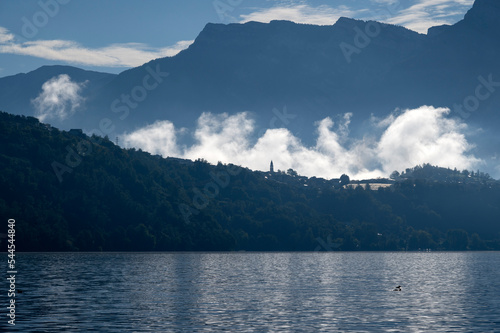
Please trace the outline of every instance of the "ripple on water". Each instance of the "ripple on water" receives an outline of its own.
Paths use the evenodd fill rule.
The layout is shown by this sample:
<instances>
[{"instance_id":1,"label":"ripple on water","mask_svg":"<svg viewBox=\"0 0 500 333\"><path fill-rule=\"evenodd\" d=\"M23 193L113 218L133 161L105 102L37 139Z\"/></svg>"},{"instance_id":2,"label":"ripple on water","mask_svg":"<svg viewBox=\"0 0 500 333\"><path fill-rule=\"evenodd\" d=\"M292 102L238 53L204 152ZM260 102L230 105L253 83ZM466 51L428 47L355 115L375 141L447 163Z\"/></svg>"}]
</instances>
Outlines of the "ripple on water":
<instances>
[{"instance_id":1,"label":"ripple on water","mask_svg":"<svg viewBox=\"0 0 500 333\"><path fill-rule=\"evenodd\" d=\"M206 332L317 331L321 332L342 331L372 332L377 331L441 332L458 331L494 332L500 325L500 287L497 281L500 271L500 253L481 252L475 253L347 253L332 252L328 253L155 253L19 254L17 284L24 292L16 298L17 321L13 331L26 332L85 332L89 331L116 332L132 331L143 332L171 331ZM402 286L402 292L391 291L397 284ZM6 295L1 295L3 304L7 301Z\"/></svg>"}]
</instances>

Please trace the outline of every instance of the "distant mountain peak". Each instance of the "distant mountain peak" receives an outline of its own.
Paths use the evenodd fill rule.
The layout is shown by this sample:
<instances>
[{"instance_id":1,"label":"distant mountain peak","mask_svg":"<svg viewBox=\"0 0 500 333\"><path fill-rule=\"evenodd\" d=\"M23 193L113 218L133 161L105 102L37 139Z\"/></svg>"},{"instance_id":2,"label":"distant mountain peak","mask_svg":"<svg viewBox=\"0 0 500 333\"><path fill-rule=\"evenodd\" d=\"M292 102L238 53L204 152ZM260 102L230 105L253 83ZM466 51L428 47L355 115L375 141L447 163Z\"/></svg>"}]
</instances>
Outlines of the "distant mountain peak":
<instances>
[{"instance_id":1,"label":"distant mountain peak","mask_svg":"<svg viewBox=\"0 0 500 333\"><path fill-rule=\"evenodd\" d=\"M472 8L465 14L464 20L467 24L482 28L487 28L491 30L491 26L496 27L495 31L500 32L500 1L496 0L476 0Z\"/></svg>"},{"instance_id":2,"label":"distant mountain peak","mask_svg":"<svg viewBox=\"0 0 500 333\"><path fill-rule=\"evenodd\" d=\"M494 11L497 15L500 11L500 2L497 0L476 0L473 5L473 7L469 10L467 14L478 12L481 12Z\"/></svg>"},{"instance_id":3,"label":"distant mountain peak","mask_svg":"<svg viewBox=\"0 0 500 333\"><path fill-rule=\"evenodd\" d=\"M269 24L276 25L296 25L301 23L297 23L287 20L273 20L269 22L271 23Z\"/></svg>"},{"instance_id":4,"label":"distant mountain peak","mask_svg":"<svg viewBox=\"0 0 500 333\"><path fill-rule=\"evenodd\" d=\"M346 17L340 17L334 25L336 27L351 28L355 26L361 22L365 22L364 21Z\"/></svg>"}]
</instances>

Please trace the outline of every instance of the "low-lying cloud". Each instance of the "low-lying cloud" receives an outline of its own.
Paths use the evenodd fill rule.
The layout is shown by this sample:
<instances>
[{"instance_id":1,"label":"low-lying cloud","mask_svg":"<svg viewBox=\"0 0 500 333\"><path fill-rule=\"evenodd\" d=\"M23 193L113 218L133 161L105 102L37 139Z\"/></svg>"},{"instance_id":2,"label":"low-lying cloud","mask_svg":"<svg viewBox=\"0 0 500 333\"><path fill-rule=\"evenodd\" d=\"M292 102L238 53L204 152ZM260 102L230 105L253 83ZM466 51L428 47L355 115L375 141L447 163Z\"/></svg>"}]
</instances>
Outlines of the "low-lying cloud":
<instances>
[{"instance_id":1,"label":"low-lying cloud","mask_svg":"<svg viewBox=\"0 0 500 333\"><path fill-rule=\"evenodd\" d=\"M61 74L60 76L54 77L47 81L42 86L42 91L36 98L31 101L35 109L35 116L42 122L48 119L53 119L61 121L74 114L84 103L84 98L79 95L86 82L80 83L73 82L67 74Z\"/></svg>"},{"instance_id":2,"label":"low-lying cloud","mask_svg":"<svg viewBox=\"0 0 500 333\"><path fill-rule=\"evenodd\" d=\"M234 115L205 113L199 118L196 130L192 133L195 143L190 146L181 146L179 137L187 134L186 130L177 130L170 121L160 121L132 133L121 135L123 146L140 148L154 154L191 159L203 158L212 163L220 162L237 164L256 170L268 170L270 160L274 161L275 168L285 170L292 168L302 175L329 178L336 178L345 173L356 179L378 177L387 177L393 170L399 170L425 163L447 167L463 169L473 169L483 162L470 154L471 146L467 141L465 134L467 126L459 121L447 118L450 109L423 106L417 109L409 110L380 119L372 121L373 134L368 134L362 139L350 139L348 128L351 114L346 114L338 125L330 118L326 118L316 123L317 127L317 140L314 146L307 147L286 128L269 129L255 141L252 137L255 132L255 124L248 113L239 113Z\"/></svg>"}]
</instances>

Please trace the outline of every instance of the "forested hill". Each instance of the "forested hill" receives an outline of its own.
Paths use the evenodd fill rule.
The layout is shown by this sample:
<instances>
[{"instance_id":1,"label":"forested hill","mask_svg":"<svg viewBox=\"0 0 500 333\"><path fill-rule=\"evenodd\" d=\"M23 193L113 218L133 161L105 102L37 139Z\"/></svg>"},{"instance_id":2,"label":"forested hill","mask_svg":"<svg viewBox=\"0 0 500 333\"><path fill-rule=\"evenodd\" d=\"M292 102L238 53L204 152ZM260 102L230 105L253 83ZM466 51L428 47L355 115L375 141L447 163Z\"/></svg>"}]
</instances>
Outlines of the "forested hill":
<instances>
[{"instance_id":1,"label":"forested hill","mask_svg":"<svg viewBox=\"0 0 500 333\"><path fill-rule=\"evenodd\" d=\"M0 113L0 217L4 222L0 236L5 250L7 219L16 219L16 251L130 251L155 250L159 251L182 250L278 250L303 251L326 250L416 250L420 249L447 250L500 250L500 184L484 175L458 172L455 182L451 177L445 181L408 176L408 172L394 175L396 181L389 187L372 190L360 186L353 189L347 189L341 186L313 186L329 182L314 178L308 182L310 186L297 186L297 174L280 174L279 180L273 175L231 165L211 165L201 160L191 161L154 156L142 151L122 149L107 139L96 136L89 137L77 131L65 132L40 123L34 118ZM422 173L419 167L409 171ZM477 181L463 182L474 177ZM423 166L439 171L443 169Z\"/></svg>"}]
</instances>

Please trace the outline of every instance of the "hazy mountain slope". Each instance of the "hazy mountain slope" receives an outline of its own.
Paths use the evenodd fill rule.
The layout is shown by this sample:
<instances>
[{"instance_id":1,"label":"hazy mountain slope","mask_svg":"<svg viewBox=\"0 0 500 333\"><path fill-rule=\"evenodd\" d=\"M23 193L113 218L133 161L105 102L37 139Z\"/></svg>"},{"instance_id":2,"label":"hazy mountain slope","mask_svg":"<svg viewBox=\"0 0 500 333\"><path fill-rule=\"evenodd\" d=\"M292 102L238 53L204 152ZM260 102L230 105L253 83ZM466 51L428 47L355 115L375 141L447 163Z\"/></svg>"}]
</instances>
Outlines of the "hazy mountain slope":
<instances>
[{"instance_id":1,"label":"hazy mountain slope","mask_svg":"<svg viewBox=\"0 0 500 333\"><path fill-rule=\"evenodd\" d=\"M7 110L13 114L34 115L35 109L32 102L42 91L43 84L51 79L63 74L69 75L72 82L81 83L85 83L80 94L86 99L86 103L95 97L105 85L109 83L116 75L112 74L83 70L75 67L67 66L44 66L28 73L21 73L16 75L0 78L0 109ZM66 128L70 127L69 123L78 124L74 119L68 119L64 122L60 122L53 120L48 121L55 125L61 125ZM78 127L86 126L84 122Z\"/></svg>"},{"instance_id":2,"label":"hazy mountain slope","mask_svg":"<svg viewBox=\"0 0 500 333\"><path fill-rule=\"evenodd\" d=\"M500 42L500 6L497 0L477 0L462 21L453 25L430 28L428 35L419 34L399 26L342 18L332 26L303 25L285 21L273 21L268 24L253 22L242 24L207 24L191 46L174 57L162 58L123 72L117 76L86 72L66 67L44 67L31 73L0 79L0 107L14 113L33 114L29 101L39 93L43 82L58 73L68 73L76 83L90 80L83 93L86 108L65 121L52 123L62 128L81 127L87 130L98 128L102 119L110 119L117 134L139 128L161 119L173 121L177 128L186 127L193 128L200 114L205 111L234 113L244 111L252 112L260 129L284 125L306 143L313 143L316 136L314 123L327 116L352 112L351 135L363 136L370 115L385 116L397 108L413 108L425 105L452 108L451 117L459 117L471 126L471 133L480 128L482 134L472 138L481 156L493 156L500 141L498 130L500 126ZM286 123L272 121L274 108L282 110L284 106L296 117ZM488 87L480 87L484 82L490 82ZM480 99L476 97L477 91L481 93Z\"/></svg>"},{"instance_id":3,"label":"hazy mountain slope","mask_svg":"<svg viewBox=\"0 0 500 333\"><path fill-rule=\"evenodd\" d=\"M109 105L124 92L131 92L134 87L141 84L148 68L170 73L156 89L148 92L147 98L136 107L130 115L133 124L153 121L159 118L169 119L180 126L191 126L202 111L229 112L251 111L256 113L260 125L268 127L273 108L282 108L285 104L291 112L299 116L291 126L303 131L306 140L311 136L314 122L328 115L350 111L363 110L368 104L373 108L373 99L379 99L378 90L385 85L384 79L393 64L409 57L423 44L424 36L400 27L380 24L380 35L358 55L354 55L351 64L347 61L339 45L344 42L353 43L356 35L355 26L365 30L366 22L342 18L334 26L317 26L297 24L286 21L273 21L268 24L252 22L244 24L208 24L189 48L172 58L157 59L137 68L126 71L117 76L104 92L100 104ZM381 105L380 111L387 109ZM125 127L131 123L123 123Z\"/></svg>"},{"instance_id":4,"label":"hazy mountain slope","mask_svg":"<svg viewBox=\"0 0 500 333\"><path fill-rule=\"evenodd\" d=\"M336 250L414 250L428 248L442 250L499 250L500 184L486 176L424 166L406 170L392 187L375 190L335 188L320 178L304 179L291 172L287 175L256 172L232 165L210 165L202 160L192 161L159 157L133 149L122 149L106 139L62 131L40 123L34 118L0 113L0 219L16 218L16 251L41 251L196 250L202 251L235 250L311 251L320 249L318 239L327 240ZM0 233L7 234L7 224ZM311 186L303 186L305 180Z\"/></svg>"},{"instance_id":5,"label":"hazy mountain slope","mask_svg":"<svg viewBox=\"0 0 500 333\"><path fill-rule=\"evenodd\" d=\"M492 73L494 82L500 82L498 55L500 51L498 39L500 12L494 0L481 0L476 3L463 20L452 26L434 28L429 35L421 35L401 27L342 18L333 26L317 26L297 24L285 21L273 21L268 24L252 22L244 24L208 24L189 48L172 58L157 59L143 66L123 72L105 89L99 103L107 107L124 92L129 94L135 86L140 85L149 68L170 73L167 78L131 111L130 120L119 124L125 128L150 123L159 118L172 120L179 126L191 126L202 111L227 112L254 111L260 126L267 127L272 116L271 109L287 105L289 112L299 115L289 126L292 131L301 133L304 140L309 141L313 136L314 122L328 115L346 112L354 112L354 124L364 121L371 113L386 114L396 108L416 107L426 104L451 107L461 103L470 95L474 95L479 76L486 78ZM500 105L500 94L492 94L487 100L481 102L468 122L482 126L500 126L499 112L494 112ZM346 45L356 48L356 52L345 55ZM359 30L367 34L360 38ZM463 116L455 112L452 116Z\"/></svg>"}]
</instances>

